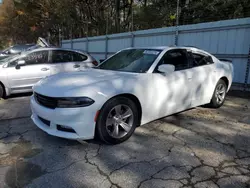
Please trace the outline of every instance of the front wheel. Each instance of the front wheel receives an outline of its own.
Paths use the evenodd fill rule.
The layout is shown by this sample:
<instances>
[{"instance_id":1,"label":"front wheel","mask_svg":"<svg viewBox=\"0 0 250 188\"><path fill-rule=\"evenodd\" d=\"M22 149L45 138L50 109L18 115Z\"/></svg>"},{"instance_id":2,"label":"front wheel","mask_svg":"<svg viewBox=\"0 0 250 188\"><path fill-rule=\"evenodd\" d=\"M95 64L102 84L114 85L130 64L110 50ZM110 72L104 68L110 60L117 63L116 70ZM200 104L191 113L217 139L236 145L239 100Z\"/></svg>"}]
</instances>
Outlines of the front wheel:
<instances>
[{"instance_id":1,"label":"front wheel","mask_svg":"<svg viewBox=\"0 0 250 188\"><path fill-rule=\"evenodd\" d=\"M4 97L4 89L0 83L0 99Z\"/></svg>"},{"instance_id":2,"label":"front wheel","mask_svg":"<svg viewBox=\"0 0 250 188\"><path fill-rule=\"evenodd\" d=\"M225 100L227 90L227 86L225 82L226 81L220 80L219 80L215 88L215 90L213 94L213 96L210 103L210 106L214 108L218 108L222 106Z\"/></svg>"},{"instance_id":3,"label":"front wheel","mask_svg":"<svg viewBox=\"0 0 250 188\"><path fill-rule=\"evenodd\" d=\"M97 121L97 133L100 139L105 142L111 144L118 144L125 141L126 140L132 135L135 129L139 123L139 116L137 108L134 102L128 98L124 97L116 97L107 101L101 110Z\"/></svg>"}]
</instances>

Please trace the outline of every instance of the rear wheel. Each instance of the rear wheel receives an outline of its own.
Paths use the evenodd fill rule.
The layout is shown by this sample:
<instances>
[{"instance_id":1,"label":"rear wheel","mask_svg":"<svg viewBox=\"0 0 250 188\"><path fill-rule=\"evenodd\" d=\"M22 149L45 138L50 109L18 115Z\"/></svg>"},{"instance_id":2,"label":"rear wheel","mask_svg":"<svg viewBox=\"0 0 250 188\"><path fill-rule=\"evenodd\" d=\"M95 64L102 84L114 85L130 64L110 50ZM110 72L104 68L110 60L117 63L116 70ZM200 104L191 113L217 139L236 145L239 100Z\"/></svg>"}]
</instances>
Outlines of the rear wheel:
<instances>
[{"instance_id":1,"label":"rear wheel","mask_svg":"<svg viewBox=\"0 0 250 188\"><path fill-rule=\"evenodd\" d=\"M139 123L139 116L137 108L134 102L131 100L127 98L123 97L117 97L108 101L102 108L97 121L97 132L100 139L105 142L111 144L118 144L128 139L133 133L135 129Z\"/></svg>"},{"instance_id":2,"label":"rear wheel","mask_svg":"<svg viewBox=\"0 0 250 188\"><path fill-rule=\"evenodd\" d=\"M213 96L211 100L210 105L211 107L218 108L222 106L225 100L227 88L227 86L225 82L226 81L220 80L219 80L215 88L215 90L213 94Z\"/></svg>"}]
</instances>

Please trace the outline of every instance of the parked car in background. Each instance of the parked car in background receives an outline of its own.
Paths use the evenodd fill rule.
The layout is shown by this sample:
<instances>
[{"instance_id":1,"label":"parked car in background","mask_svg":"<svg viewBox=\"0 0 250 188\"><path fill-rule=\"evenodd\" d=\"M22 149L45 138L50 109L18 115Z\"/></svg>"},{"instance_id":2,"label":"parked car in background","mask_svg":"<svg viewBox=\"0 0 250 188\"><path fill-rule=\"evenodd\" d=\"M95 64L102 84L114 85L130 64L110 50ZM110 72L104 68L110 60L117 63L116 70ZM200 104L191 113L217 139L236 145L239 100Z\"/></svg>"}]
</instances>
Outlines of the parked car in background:
<instances>
[{"instance_id":1,"label":"parked car in background","mask_svg":"<svg viewBox=\"0 0 250 188\"><path fill-rule=\"evenodd\" d=\"M24 51L25 51L30 48L37 45L33 44L17 44L19 45L15 45L8 48L4 50L0 53L0 60L1 60L10 56L17 55L15 54L19 54Z\"/></svg>"},{"instance_id":2,"label":"parked car in background","mask_svg":"<svg viewBox=\"0 0 250 188\"><path fill-rule=\"evenodd\" d=\"M5 59L0 61L0 98L4 96L9 96L10 94L28 92L32 92L32 86L42 78L61 72L70 72L83 70L83 69L97 65L97 63L95 59L89 55L83 52L58 48L41 48L25 52L20 55L16 55Z\"/></svg>"},{"instance_id":3,"label":"parked car in background","mask_svg":"<svg viewBox=\"0 0 250 188\"><path fill-rule=\"evenodd\" d=\"M199 49L191 47L149 47L147 48L130 48L121 51L106 60L94 69L86 71L70 73L62 73L43 79L34 86L34 94L31 98L32 119L35 124L50 135L71 139L93 139L96 133L104 142L112 144L120 143L128 139L133 133L136 127L149 122L187 109L206 104L210 104L213 107L218 108L223 104L227 92L231 85L233 77L233 68L232 63L221 61L209 53Z\"/></svg>"},{"instance_id":4,"label":"parked car in background","mask_svg":"<svg viewBox=\"0 0 250 188\"><path fill-rule=\"evenodd\" d=\"M14 55L21 54L23 52L32 50L37 49L43 47L51 47L51 46L44 38L40 37L39 36L36 42L36 44L17 44L6 49L0 52L0 60L1 60Z\"/></svg>"}]
</instances>

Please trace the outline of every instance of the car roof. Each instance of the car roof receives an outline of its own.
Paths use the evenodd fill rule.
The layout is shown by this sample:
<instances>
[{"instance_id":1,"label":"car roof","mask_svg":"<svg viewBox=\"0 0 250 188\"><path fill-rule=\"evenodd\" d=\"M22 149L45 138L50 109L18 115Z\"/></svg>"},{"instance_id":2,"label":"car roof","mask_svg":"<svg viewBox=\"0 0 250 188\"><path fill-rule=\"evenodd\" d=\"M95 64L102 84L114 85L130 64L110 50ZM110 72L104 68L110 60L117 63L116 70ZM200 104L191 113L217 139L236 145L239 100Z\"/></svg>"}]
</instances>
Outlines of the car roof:
<instances>
[{"instance_id":1,"label":"car roof","mask_svg":"<svg viewBox=\"0 0 250 188\"><path fill-rule=\"evenodd\" d=\"M146 47L135 47L125 48L128 49L149 49L156 50L160 50L164 51L162 50L173 49L183 49L190 50L194 52L201 53L209 55L211 55L211 54L203 50L198 48L199 47L191 46L178 46L172 45L174 46L155 46L151 47L153 46L149 47L150 46Z\"/></svg>"},{"instance_id":2,"label":"car roof","mask_svg":"<svg viewBox=\"0 0 250 188\"><path fill-rule=\"evenodd\" d=\"M25 46L32 46L37 44L16 44L11 47Z\"/></svg>"},{"instance_id":3,"label":"car roof","mask_svg":"<svg viewBox=\"0 0 250 188\"><path fill-rule=\"evenodd\" d=\"M16 49L14 50L21 49L26 49L35 45L36 44L17 44L19 45L15 45L11 47L12 50Z\"/></svg>"},{"instance_id":4,"label":"car roof","mask_svg":"<svg viewBox=\"0 0 250 188\"><path fill-rule=\"evenodd\" d=\"M30 50L30 51L34 52L38 51L51 50L59 50L68 51L77 52L87 54L89 53L80 50L70 49L55 47L41 47L39 48L38 48Z\"/></svg>"},{"instance_id":5,"label":"car roof","mask_svg":"<svg viewBox=\"0 0 250 188\"><path fill-rule=\"evenodd\" d=\"M143 47L135 47L125 48L128 49L147 49L160 50L164 50L170 47L168 46L147 46Z\"/></svg>"},{"instance_id":6,"label":"car roof","mask_svg":"<svg viewBox=\"0 0 250 188\"><path fill-rule=\"evenodd\" d=\"M156 46L140 47L130 47L125 49L146 49L159 50L164 51L162 50L173 49L185 49L200 53L207 54L207 55L211 55L211 54L205 51L193 46L176 46L172 45L174 46ZM79 50L63 48L55 47L42 47L35 49L31 50L32 52L36 51L49 50L60 50L71 51L81 53L86 55L90 55L87 52Z\"/></svg>"}]
</instances>

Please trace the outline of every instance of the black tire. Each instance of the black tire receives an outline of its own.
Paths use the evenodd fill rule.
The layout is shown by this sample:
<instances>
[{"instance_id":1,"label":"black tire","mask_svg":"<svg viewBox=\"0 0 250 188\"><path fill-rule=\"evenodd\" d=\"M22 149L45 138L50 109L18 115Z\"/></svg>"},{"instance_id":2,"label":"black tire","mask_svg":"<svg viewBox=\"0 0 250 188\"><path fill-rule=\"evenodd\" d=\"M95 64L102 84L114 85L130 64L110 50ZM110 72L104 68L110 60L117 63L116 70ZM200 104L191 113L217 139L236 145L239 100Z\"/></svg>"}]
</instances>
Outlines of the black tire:
<instances>
[{"instance_id":1,"label":"black tire","mask_svg":"<svg viewBox=\"0 0 250 188\"><path fill-rule=\"evenodd\" d=\"M0 83L0 99L3 98L4 98L4 89Z\"/></svg>"},{"instance_id":2,"label":"black tire","mask_svg":"<svg viewBox=\"0 0 250 188\"><path fill-rule=\"evenodd\" d=\"M213 108L217 108L221 107L224 103L226 97L227 87L227 86L224 80L220 79L217 84L214 91L211 101L209 105L209 106ZM216 96L216 92L219 86L220 88L221 86L225 89L225 93L223 99L220 101L218 101L218 97Z\"/></svg>"},{"instance_id":3,"label":"black tire","mask_svg":"<svg viewBox=\"0 0 250 188\"><path fill-rule=\"evenodd\" d=\"M125 97L115 97L106 102L102 108L98 117L96 127L97 130L96 131L98 137L103 141L109 144L117 144L121 143L130 138L133 133L138 125L140 121L139 120L139 115L137 107L134 102L130 99ZM129 131L124 136L120 138L116 138L112 137L108 131L108 128L106 128L106 123L108 116L112 111L113 108L120 105L124 105L128 107L129 107L133 114L133 118L131 122L130 121L131 126ZM118 128L121 129L121 128L122 127Z\"/></svg>"}]
</instances>

